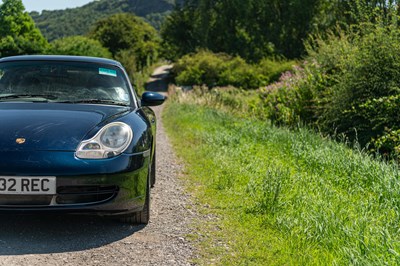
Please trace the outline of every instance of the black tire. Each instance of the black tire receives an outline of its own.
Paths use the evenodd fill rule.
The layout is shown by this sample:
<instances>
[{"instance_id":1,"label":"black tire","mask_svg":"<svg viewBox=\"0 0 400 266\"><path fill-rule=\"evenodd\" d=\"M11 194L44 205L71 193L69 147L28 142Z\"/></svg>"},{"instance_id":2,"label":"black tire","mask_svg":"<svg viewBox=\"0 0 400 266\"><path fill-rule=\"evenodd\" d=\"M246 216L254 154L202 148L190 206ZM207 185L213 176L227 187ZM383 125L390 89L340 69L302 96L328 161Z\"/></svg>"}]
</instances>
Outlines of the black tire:
<instances>
[{"instance_id":1,"label":"black tire","mask_svg":"<svg viewBox=\"0 0 400 266\"><path fill-rule=\"evenodd\" d=\"M154 151L154 154L151 166L150 177L151 183L151 187L153 188L156 182L156 151Z\"/></svg>"},{"instance_id":2,"label":"black tire","mask_svg":"<svg viewBox=\"0 0 400 266\"><path fill-rule=\"evenodd\" d=\"M146 197L144 206L142 211L132 213L119 216L118 220L124 223L135 224L148 224L150 219L150 192L149 179L148 177L147 186Z\"/></svg>"}]
</instances>

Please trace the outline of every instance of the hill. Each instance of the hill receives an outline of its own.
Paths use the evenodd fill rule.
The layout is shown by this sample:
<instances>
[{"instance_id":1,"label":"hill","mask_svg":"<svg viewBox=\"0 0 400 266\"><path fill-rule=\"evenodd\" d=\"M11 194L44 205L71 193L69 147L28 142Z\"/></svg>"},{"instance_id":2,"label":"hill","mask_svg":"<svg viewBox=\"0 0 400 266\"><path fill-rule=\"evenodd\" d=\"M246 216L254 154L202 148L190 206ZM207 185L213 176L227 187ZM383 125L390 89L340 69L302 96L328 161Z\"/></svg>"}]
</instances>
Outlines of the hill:
<instances>
[{"instance_id":1,"label":"hill","mask_svg":"<svg viewBox=\"0 0 400 266\"><path fill-rule=\"evenodd\" d=\"M32 12L30 14L41 31L44 36L50 41L66 36L86 34L94 23L99 20L113 14L123 12L133 13L138 16L145 18L149 22L156 28L159 28L164 17L174 8L175 2L181 3L183 0L98 0L85 5L81 7L62 10L48 11L44 10L42 13Z\"/></svg>"}]
</instances>

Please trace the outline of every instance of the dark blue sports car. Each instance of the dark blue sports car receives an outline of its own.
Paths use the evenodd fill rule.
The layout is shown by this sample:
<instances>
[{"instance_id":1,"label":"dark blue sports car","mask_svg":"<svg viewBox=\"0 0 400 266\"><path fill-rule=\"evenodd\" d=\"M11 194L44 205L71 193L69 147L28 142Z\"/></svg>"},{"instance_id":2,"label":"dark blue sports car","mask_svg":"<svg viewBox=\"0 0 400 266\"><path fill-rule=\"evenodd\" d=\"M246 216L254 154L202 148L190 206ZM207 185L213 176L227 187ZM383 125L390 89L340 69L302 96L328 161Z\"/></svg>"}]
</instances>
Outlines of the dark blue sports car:
<instances>
[{"instance_id":1,"label":"dark blue sports car","mask_svg":"<svg viewBox=\"0 0 400 266\"><path fill-rule=\"evenodd\" d=\"M162 104L166 98L159 94L147 92L139 99L131 85L124 69L120 63L112 60L87 57L61 56L19 56L0 59L0 212L14 211L21 212L51 212L64 211L72 213L84 212L115 216L126 222L135 223L145 223L149 222L150 188L155 184L155 141L156 119L153 111L148 107Z\"/></svg>"}]
</instances>

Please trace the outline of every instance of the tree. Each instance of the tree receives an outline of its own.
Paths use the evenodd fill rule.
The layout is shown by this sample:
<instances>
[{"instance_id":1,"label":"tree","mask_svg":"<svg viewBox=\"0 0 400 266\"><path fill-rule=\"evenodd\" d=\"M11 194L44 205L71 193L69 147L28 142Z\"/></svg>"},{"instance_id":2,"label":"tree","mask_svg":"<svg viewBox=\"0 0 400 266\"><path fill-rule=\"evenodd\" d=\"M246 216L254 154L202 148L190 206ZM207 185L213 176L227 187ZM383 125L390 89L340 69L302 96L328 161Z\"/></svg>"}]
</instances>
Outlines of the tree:
<instances>
[{"instance_id":1,"label":"tree","mask_svg":"<svg viewBox=\"0 0 400 266\"><path fill-rule=\"evenodd\" d=\"M191 52L194 52L199 45L198 43L200 39L196 34L195 27L193 20L195 13L195 9L191 6L187 5L183 8L177 6L170 16L169 15L161 28L162 44L162 51L164 57L171 60L175 60Z\"/></svg>"},{"instance_id":2,"label":"tree","mask_svg":"<svg viewBox=\"0 0 400 266\"><path fill-rule=\"evenodd\" d=\"M3 4L0 5L0 57L24 54L35 54L44 52L48 45L47 40L42 35L38 28L36 28L34 22L27 12L26 12L21 0L3 0Z\"/></svg>"},{"instance_id":3,"label":"tree","mask_svg":"<svg viewBox=\"0 0 400 266\"><path fill-rule=\"evenodd\" d=\"M258 61L264 57L269 56L273 53L290 58L298 58L305 55L304 41L312 34L323 34L329 29L334 29L338 24L344 28L348 26L376 19L375 13L380 13L381 22L388 23L392 20L397 18L398 13L392 13L393 8L398 6L399 2L394 0L258 0L186 0L182 7L177 7L167 19L161 31L164 42L163 47L167 47L167 54L176 58L188 53L201 49L206 49L217 53L224 52L234 56L238 55L249 61Z\"/></svg>"},{"instance_id":4,"label":"tree","mask_svg":"<svg viewBox=\"0 0 400 266\"><path fill-rule=\"evenodd\" d=\"M99 41L91 39L87 37L81 36L72 36L56 40L51 43L51 51L53 54L72 55L76 55L89 56L110 58L112 57L111 53L107 49L103 47Z\"/></svg>"},{"instance_id":5,"label":"tree","mask_svg":"<svg viewBox=\"0 0 400 266\"><path fill-rule=\"evenodd\" d=\"M94 28L90 34L90 37L97 40L112 53L113 57L116 57L124 51L130 51L130 54L134 55L136 60L138 69L140 69L152 63L157 59L160 46L160 41L156 30L142 19L131 14L122 13L113 15L96 23Z\"/></svg>"},{"instance_id":6,"label":"tree","mask_svg":"<svg viewBox=\"0 0 400 266\"><path fill-rule=\"evenodd\" d=\"M194 0L187 0L183 6L175 10L167 20L162 31L162 36L167 42L167 47L179 55L199 49L206 49L216 52L223 52L234 56L238 55L250 61L258 61L267 56L271 56L275 52L290 58L300 57L304 51L303 40L312 32L316 14L324 0Z\"/></svg>"}]
</instances>

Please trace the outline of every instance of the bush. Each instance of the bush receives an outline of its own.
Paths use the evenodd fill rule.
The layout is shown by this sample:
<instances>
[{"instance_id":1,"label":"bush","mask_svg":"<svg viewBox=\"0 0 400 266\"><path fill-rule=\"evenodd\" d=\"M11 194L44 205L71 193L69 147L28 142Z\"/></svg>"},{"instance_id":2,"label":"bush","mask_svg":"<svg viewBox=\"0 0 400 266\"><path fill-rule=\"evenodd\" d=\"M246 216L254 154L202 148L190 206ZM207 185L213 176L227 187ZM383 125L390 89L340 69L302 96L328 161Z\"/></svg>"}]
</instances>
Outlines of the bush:
<instances>
[{"instance_id":1,"label":"bush","mask_svg":"<svg viewBox=\"0 0 400 266\"><path fill-rule=\"evenodd\" d=\"M263 75L267 76L269 78L269 82L273 82L278 81L281 75L285 72L293 69L293 65L296 63L292 61L287 61L279 59L275 59L265 58L260 61L260 62L257 67L258 67L258 71Z\"/></svg>"},{"instance_id":2,"label":"bush","mask_svg":"<svg viewBox=\"0 0 400 266\"><path fill-rule=\"evenodd\" d=\"M265 117L271 120L274 124L290 126L296 126L300 123L315 125L321 112L321 107L324 101L323 90L326 84L327 76L316 62L309 62L305 61L302 65L293 67L293 71L288 71L282 74L278 82L273 83L266 87L260 89L260 97L263 103L263 110Z\"/></svg>"},{"instance_id":3,"label":"bush","mask_svg":"<svg viewBox=\"0 0 400 266\"><path fill-rule=\"evenodd\" d=\"M371 145L370 149L373 151L378 151L383 154L387 158L399 158L400 152L400 130L398 113L400 113L400 93L392 96L387 96L368 100L363 104L359 105L359 116L367 120L369 120L372 126L369 133L372 135Z\"/></svg>"},{"instance_id":4,"label":"bush","mask_svg":"<svg viewBox=\"0 0 400 266\"><path fill-rule=\"evenodd\" d=\"M72 36L56 40L51 43L51 53L55 54L66 55L91 56L96 57L112 58L111 53L107 49L103 47L99 41L95 40L82 36Z\"/></svg>"},{"instance_id":5,"label":"bush","mask_svg":"<svg viewBox=\"0 0 400 266\"><path fill-rule=\"evenodd\" d=\"M132 14L124 13L119 13L100 20L95 24L90 34L90 37L98 41L112 53L113 57L116 57L125 51L134 52L136 65L136 69L141 70L151 65L157 61L160 47L160 40L157 31L150 25L142 19Z\"/></svg>"},{"instance_id":6,"label":"bush","mask_svg":"<svg viewBox=\"0 0 400 266\"><path fill-rule=\"evenodd\" d=\"M237 87L247 89L251 89L258 88L265 85L269 82L269 77L262 74L256 66L250 65L245 62L245 60L239 57L231 59L225 63L224 71L220 74L219 79L218 86L224 86L231 85Z\"/></svg>"},{"instance_id":7,"label":"bush","mask_svg":"<svg viewBox=\"0 0 400 266\"><path fill-rule=\"evenodd\" d=\"M299 93L299 84L303 78L303 74L301 68L296 71L284 73L279 80L279 81L260 90L260 96L264 104L264 112L269 119L276 125L293 125L300 122L300 113L298 106L302 100Z\"/></svg>"},{"instance_id":8,"label":"bush","mask_svg":"<svg viewBox=\"0 0 400 266\"><path fill-rule=\"evenodd\" d=\"M324 110L319 120L319 124L324 131L330 133L335 132L344 134L351 140L357 140L362 145L368 144L371 140L384 134L385 128L397 127L400 121L400 117L396 115L392 118L393 113L390 108L379 108L380 103L400 93L400 32L397 26L363 25L357 33L351 33L350 38L344 41L340 39L339 47L337 40L325 43L318 49L316 59L324 63L327 54L332 54L331 58L336 57L336 68L323 66L324 70L329 72L331 82L325 93L329 104L324 106Z\"/></svg>"},{"instance_id":9,"label":"bush","mask_svg":"<svg viewBox=\"0 0 400 266\"><path fill-rule=\"evenodd\" d=\"M190 54L185 56L178 60L174 67L174 73L176 77L176 82L181 85L207 85L208 87L225 86L229 85L245 89L255 89L268 84L272 80L276 80L276 77L281 73L292 68L293 61L284 61L282 60L276 61L269 59L264 59L258 64L248 64L245 60L240 57L234 57L224 54L216 54L206 51L201 51L195 54Z\"/></svg>"},{"instance_id":10,"label":"bush","mask_svg":"<svg viewBox=\"0 0 400 266\"><path fill-rule=\"evenodd\" d=\"M178 84L185 85L206 85L210 87L219 85L219 78L222 72L224 72L226 68L226 63L224 62L231 60L230 56L223 54L215 54L208 52L203 51L193 55L187 55L180 59L175 65L173 70L176 75L176 80Z\"/></svg>"},{"instance_id":11,"label":"bush","mask_svg":"<svg viewBox=\"0 0 400 266\"><path fill-rule=\"evenodd\" d=\"M400 95L400 31L397 26L374 24L361 24L346 34L342 32L337 35L330 34L327 39L317 38L308 43L308 50L309 56L303 66L283 75L278 82L263 89L261 96L264 102L264 110L269 118L279 124L292 125L301 122L314 126L324 133L339 136L345 136L348 140L357 142L362 146L367 146L374 151L379 150L385 154L397 156L400 145L398 133L400 129L399 103Z\"/></svg>"},{"instance_id":12,"label":"bush","mask_svg":"<svg viewBox=\"0 0 400 266\"><path fill-rule=\"evenodd\" d=\"M220 81L220 77L223 72L226 71L226 62L231 60L231 57L225 54L215 54L205 51L201 51L200 53L187 55L181 58L175 65L173 71L176 76L176 83L183 85L206 85L209 87L213 87L219 85Z\"/></svg>"}]
</instances>

